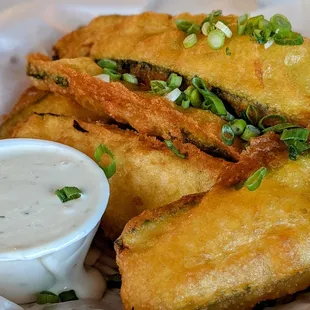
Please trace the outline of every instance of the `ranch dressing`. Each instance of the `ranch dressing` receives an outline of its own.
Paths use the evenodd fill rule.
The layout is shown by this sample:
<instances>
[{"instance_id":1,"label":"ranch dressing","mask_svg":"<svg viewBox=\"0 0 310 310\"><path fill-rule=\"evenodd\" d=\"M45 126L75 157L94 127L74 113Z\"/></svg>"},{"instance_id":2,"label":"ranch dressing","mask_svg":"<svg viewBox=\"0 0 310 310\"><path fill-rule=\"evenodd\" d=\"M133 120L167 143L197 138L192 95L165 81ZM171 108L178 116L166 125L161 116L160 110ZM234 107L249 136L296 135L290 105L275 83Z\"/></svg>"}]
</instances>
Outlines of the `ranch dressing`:
<instances>
[{"instance_id":1,"label":"ranch dressing","mask_svg":"<svg viewBox=\"0 0 310 310\"><path fill-rule=\"evenodd\" d=\"M86 255L107 203L109 193L106 179L102 170L87 156L66 146L26 139L14 139L9 141L7 146L3 146L5 139L0 144L0 295L19 303L33 301L35 294L43 290L50 290L56 293L75 288L78 298L101 298L105 287L104 280L97 270L85 270L83 264ZM82 193L81 198L62 203L54 192L66 186L74 186L80 189ZM15 140L26 141L25 143L16 144Z\"/></svg>"}]
</instances>

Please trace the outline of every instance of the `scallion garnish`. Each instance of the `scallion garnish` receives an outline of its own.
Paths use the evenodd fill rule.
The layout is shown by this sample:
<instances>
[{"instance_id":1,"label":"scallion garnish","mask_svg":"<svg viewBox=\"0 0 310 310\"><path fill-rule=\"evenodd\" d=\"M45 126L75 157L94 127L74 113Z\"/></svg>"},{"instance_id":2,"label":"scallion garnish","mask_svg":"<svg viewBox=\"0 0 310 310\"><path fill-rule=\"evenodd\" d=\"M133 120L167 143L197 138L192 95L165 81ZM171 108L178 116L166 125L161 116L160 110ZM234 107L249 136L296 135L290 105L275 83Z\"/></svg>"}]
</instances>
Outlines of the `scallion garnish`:
<instances>
[{"instance_id":1,"label":"scallion garnish","mask_svg":"<svg viewBox=\"0 0 310 310\"><path fill-rule=\"evenodd\" d=\"M295 128L301 127L295 124L287 123L280 123L282 124L278 124L271 127L265 128L262 132L264 133L269 132L282 133L284 129Z\"/></svg>"},{"instance_id":2,"label":"scallion garnish","mask_svg":"<svg viewBox=\"0 0 310 310\"><path fill-rule=\"evenodd\" d=\"M217 21L217 24L216 22L215 27L223 32L227 38L231 38L232 36L232 32L228 26L226 25L221 21Z\"/></svg>"},{"instance_id":3,"label":"scallion garnish","mask_svg":"<svg viewBox=\"0 0 310 310\"><path fill-rule=\"evenodd\" d=\"M296 160L299 154L310 149L310 144L307 142L300 141L296 140L287 140L285 141L284 141L288 148L289 156L290 159L292 160Z\"/></svg>"},{"instance_id":4,"label":"scallion garnish","mask_svg":"<svg viewBox=\"0 0 310 310\"><path fill-rule=\"evenodd\" d=\"M43 291L38 294L37 295L37 300L36 300L38 304L59 303L58 302L60 301L58 296L55 294L49 291Z\"/></svg>"},{"instance_id":5,"label":"scallion garnish","mask_svg":"<svg viewBox=\"0 0 310 310\"><path fill-rule=\"evenodd\" d=\"M152 91L154 94L163 95L167 94L170 90L170 89L165 81L159 80L151 80L150 82L150 86Z\"/></svg>"},{"instance_id":6,"label":"scallion garnish","mask_svg":"<svg viewBox=\"0 0 310 310\"><path fill-rule=\"evenodd\" d=\"M304 40L301 34L295 32L291 32L287 37L283 38L279 37L281 36L276 35L274 38L275 43L279 45L302 45L304 41Z\"/></svg>"},{"instance_id":7,"label":"scallion garnish","mask_svg":"<svg viewBox=\"0 0 310 310\"><path fill-rule=\"evenodd\" d=\"M189 35L192 34L196 34L200 29L199 25L198 25L194 23L188 28L188 29L186 33Z\"/></svg>"},{"instance_id":8,"label":"scallion garnish","mask_svg":"<svg viewBox=\"0 0 310 310\"><path fill-rule=\"evenodd\" d=\"M105 59L102 59L98 61L98 65L103 68L111 69L116 71L118 68L117 63L114 61L109 59L103 58Z\"/></svg>"},{"instance_id":9,"label":"scallion garnish","mask_svg":"<svg viewBox=\"0 0 310 310\"><path fill-rule=\"evenodd\" d=\"M111 79L110 76L111 75L105 74L101 74L96 76L95 77L108 83L109 83Z\"/></svg>"},{"instance_id":10,"label":"scallion garnish","mask_svg":"<svg viewBox=\"0 0 310 310\"><path fill-rule=\"evenodd\" d=\"M183 100L181 106L183 109L188 109L190 106L190 100Z\"/></svg>"},{"instance_id":11,"label":"scallion garnish","mask_svg":"<svg viewBox=\"0 0 310 310\"><path fill-rule=\"evenodd\" d=\"M201 24L201 27L205 22L209 22L211 24L215 23L214 22L214 18L219 16L222 15L222 10L213 10L203 21Z\"/></svg>"},{"instance_id":12,"label":"scallion garnish","mask_svg":"<svg viewBox=\"0 0 310 310\"><path fill-rule=\"evenodd\" d=\"M199 25L196 24L192 22L185 20L176 20L175 23L177 28L182 31L189 35L189 34L193 34L198 32L200 28Z\"/></svg>"},{"instance_id":13,"label":"scallion garnish","mask_svg":"<svg viewBox=\"0 0 310 310\"><path fill-rule=\"evenodd\" d=\"M238 35L243 35L245 32L248 20L248 14L244 14L246 15L239 16L238 21L237 31Z\"/></svg>"},{"instance_id":14,"label":"scallion garnish","mask_svg":"<svg viewBox=\"0 0 310 310\"><path fill-rule=\"evenodd\" d=\"M262 130L266 129L268 127L274 126L278 124L282 124L286 122L286 120L283 116L276 114L273 114L265 116L263 118L262 117L258 123L258 127Z\"/></svg>"},{"instance_id":15,"label":"scallion garnish","mask_svg":"<svg viewBox=\"0 0 310 310\"><path fill-rule=\"evenodd\" d=\"M258 121L258 113L256 109L253 105L249 105L246 110L246 115L247 119L252 123L250 124L256 125Z\"/></svg>"},{"instance_id":16,"label":"scallion garnish","mask_svg":"<svg viewBox=\"0 0 310 310\"><path fill-rule=\"evenodd\" d=\"M136 85L138 84L138 80L135 75L129 74L130 73L125 73L122 75L122 79L127 82L132 84L136 84Z\"/></svg>"},{"instance_id":17,"label":"scallion garnish","mask_svg":"<svg viewBox=\"0 0 310 310\"><path fill-rule=\"evenodd\" d=\"M275 33L279 34L284 37L288 35L291 31L292 27L291 24L287 18L283 15L279 14L276 14L271 17L270 22Z\"/></svg>"},{"instance_id":18,"label":"scallion garnish","mask_svg":"<svg viewBox=\"0 0 310 310\"><path fill-rule=\"evenodd\" d=\"M230 122L234 120L235 118L232 114L227 111L226 110L226 115L222 115L221 118L225 120Z\"/></svg>"},{"instance_id":19,"label":"scallion garnish","mask_svg":"<svg viewBox=\"0 0 310 310\"><path fill-rule=\"evenodd\" d=\"M65 202L80 198L81 197L81 193L80 189L76 187L72 187L66 186L61 189L57 189L55 192L55 193L61 201L62 203L66 203Z\"/></svg>"},{"instance_id":20,"label":"scallion garnish","mask_svg":"<svg viewBox=\"0 0 310 310\"><path fill-rule=\"evenodd\" d=\"M103 71L103 73L109 75L112 81L113 80L120 80L122 76L121 74L116 71L112 69L106 68L104 68Z\"/></svg>"},{"instance_id":21,"label":"scallion garnish","mask_svg":"<svg viewBox=\"0 0 310 310\"><path fill-rule=\"evenodd\" d=\"M66 302L71 301L78 300L78 296L77 298L76 294L74 290L68 290L70 291L65 291L59 294L58 296L61 301L62 302Z\"/></svg>"},{"instance_id":22,"label":"scallion garnish","mask_svg":"<svg viewBox=\"0 0 310 310\"><path fill-rule=\"evenodd\" d=\"M245 120L241 119L236 119L231 122L231 127L233 131L236 136L240 136L244 131L246 127L247 124L246 124Z\"/></svg>"},{"instance_id":23,"label":"scallion garnish","mask_svg":"<svg viewBox=\"0 0 310 310\"><path fill-rule=\"evenodd\" d=\"M180 76L175 73L171 73L169 77L168 78L167 83L168 87L172 89L179 88L181 86L182 82L182 76Z\"/></svg>"},{"instance_id":24,"label":"scallion garnish","mask_svg":"<svg viewBox=\"0 0 310 310\"><path fill-rule=\"evenodd\" d=\"M175 102L182 93L179 88L176 88L174 89L170 92L164 96L164 97L170 101Z\"/></svg>"},{"instance_id":25,"label":"scallion garnish","mask_svg":"<svg viewBox=\"0 0 310 310\"><path fill-rule=\"evenodd\" d=\"M226 54L227 56L231 56L231 52L229 48L230 47L226 47Z\"/></svg>"},{"instance_id":26,"label":"scallion garnish","mask_svg":"<svg viewBox=\"0 0 310 310\"><path fill-rule=\"evenodd\" d=\"M185 154L181 154L176 148L171 140L164 140L164 141L169 149L176 155L181 158L184 159L187 157Z\"/></svg>"},{"instance_id":27,"label":"scallion garnish","mask_svg":"<svg viewBox=\"0 0 310 310\"><path fill-rule=\"evenodd\" d=\"M260 130L256 127L252 125L247 125L244 131L241 136L241 140L242 139L246 141L249 141L251 138L256 137L260 135Z\"/></svg>"},{"instance_id":28,"label":"scallion garnish","mask_svg":"<svg viewBox=\"0 0 310 310\"><path fill-rule=\"evenodd\" d=\"M201 96L199 91L196 89L194 89L190 94L190 101L193 107L198 108L200 108L202 104L202 96Z\"/></svg>"},{"instance_id":29,"label":"scallion garnish","mask_svg":"<svg viewBox=\"0 0 310 310\"><path fill-rule=\"evenodd\" d=\"M190 48L194 46L198 41L197 37L195 33L193 33L189 35L184 39L183 44L183 46L186 48Z\"/></svg>"},{"instance_id":30,"label":"scallion garnish","mask_svg":"<svg viewBox=\"0 0 310 310\"><path fill-rule=\"evenodd\" d=\"M209 33L212 29L213 31L213 28L211 24L209 23L211 22L204 22L201 28L201 31L203 35L208 36Z\"/></svg>"},{"instance_id":31,"label":"scallion garnish","mask_svg":"<svg viewBox=\"0 0 310 310\"><path fill-rule=\"evenodd\" d=\"M221 131L222 136L222 140L226 145L231 146L233 144L235 135L233 130L229 124L224 124L222 127L222 133Z\"/></svg>"},{"instance_id":32,"label":"scallion garnish","mask_svg":"<svg viewBox=\"0 0 310 310\"><path fill-rule=\"evenodd\" d=\"M294 129L284 129L284 130L281 135L280 139L283 141L290 140L307 141L309 136L309 130L305 128L296 128Z\"/></svg>"},{"instance_id":33,"label":"scallion garnish","mask_svg":"<svg viewBox=\"0 0 310 310\"><path fill-rule=\"evenodd\" d=\"M115 173L116 171L116 162L114 156L114 155L110 149L105 145L104 144L100 144L96 149L94 155L94 157L100 167L104 172L106 176L108 179L112 177ZM101 159L104 154L107 154L112 160L112 161L109 165L105 166L102 166L100 163Z\"/></svg>"},{"instance_id":34,"label":"scallion garnish","mask_svg":"<svg viewBox=\"0 0 310 310\"><path fill-rule=\"evenodd\" d=\"M259 169L250 176L244 184L244 185L249 191L253 191L257 189L260 185L263 179L266 175L267 173L267 169L264 167L263 167Z\"/></svg>"},{"instance_id":35,"label":"scallion garnish","mask_svg":"<svg viewBox=\"0 0 310 310\"><path fill-rule=\"evenodd\" d=\"M215 50L219 49L223 47L225 42L225 35L221 30L217 29L213 30L208 34L207 40L208 44L211 48Z\"/></svg>"},{"instance_id":36,"label":"scallion garnish","mask_svg":"<svg viewBox=\"0 0 310 310\"><path fill-rule=\"evenodd\" d=\"M264 48L267 49L271 47L274 43L274 39L273 38L269 38L267 42L264 44Z\"/></svg>"}]
</instances>

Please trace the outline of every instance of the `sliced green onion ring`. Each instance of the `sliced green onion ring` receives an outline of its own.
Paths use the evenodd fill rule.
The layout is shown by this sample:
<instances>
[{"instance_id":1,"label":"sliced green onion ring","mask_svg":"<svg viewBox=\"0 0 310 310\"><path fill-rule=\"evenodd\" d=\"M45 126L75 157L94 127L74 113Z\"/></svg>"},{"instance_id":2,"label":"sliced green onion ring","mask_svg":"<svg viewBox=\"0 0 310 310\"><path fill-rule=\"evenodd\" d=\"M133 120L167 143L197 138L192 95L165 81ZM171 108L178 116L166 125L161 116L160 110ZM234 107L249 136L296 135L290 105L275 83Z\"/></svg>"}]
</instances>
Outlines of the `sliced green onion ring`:
<instances>
[{"instance_id":1,"label":"sliced green onion ring","mask_svg":"<svg viewBox=\"0 0 310 310\"><path fill-rule=\"evenodd\" d=\"M197 76L195 76L192 80L192 84L204 97L208 97L208 96L212 95L212 94L207 87L205 81Z\"/></svg>"},{"instance_id":2,"label":"sliced green onion ring","mask_svg":"<svg viewBox=\"0 0 310 310\"><path fill-rule=\"evenodd\" d=\"M244 184L245 187L250 191L254 191L260 186L263 179L266 175L267 173L267 169L264 167L263 167L259 169L250 176Z\"/></svg>"},{"instance_id":3,"label":"sliced green onion ring","mask_svg":"<svg viewBox=\"0 0 310 310\"><path fill-rule=\"evenodd\" d=\"M183 44L183 46L186 48L190 48L194 46L198 41L196 34L193 34L195 33L189 35L184 39Z\"/></svg>"},{"instance_id":4,"label":"sliced green onion ring","mask_svg":"<svg viewBox=\"0 0 310 310\"><path fill-rule=\"evenodd\" d=\"M214 95L212 95L208 97L209 101L210 99L212 103L211 107L211 111L215 114L219 115L220 116L225 116L227 115L227 111L221 99Z\"/></svg>"},{"instance_id":5,"label":"sliced green onion ring","mask_svg":"<svg viewBox=\"0 0 310 310\"><path fill-rule=\"evenodd\" d=\"M242 134L244 131L246 127L246 125L247 125L245 120L241 119L236 119L231 122L231 127L235 135L238 136L242 135Z\"/></svg>"},{"instance_id":6,"label":"sliced green onion ring","mask_svg":"<svg viewBox=\"0 0 310 310\"><path fill-rule=\"evenodd\" d=\"M103 73L109 75L111 79L112 80L117 81L115 80L120 80L122 76L121 74L116 71L112 69L106 68L104 68L103 71Z\"/></svg>"},{"instance_id":7,"label":"sliced green onion ring","mask_svg":"<svg viewBox=\"0 0 310 310\"><path fill-rule=\"evenodd\" d=\"M191 86L188 86L184 92L188 97L189 97L191 93L195 88L193 85L189 85Z\"/></svg>"},{"instance_id":8,"label":"sliced green onion ring","mask_svg":"<svg viewBox=\"0 0 310 310\"><path fill-rule=\"evenodd\" d=\"M211 31L213 27L211 26L210 22L204 22L201 28L201 31L203 35L208 36L209 32Z\"/></svg>"},{"instance_id":9,"label":"sliced green onion ring","mask_svg":"<svg viewBox=\"0 0 310 310\"><path fill-rule=\"evenodd\" d=\"M171 92L170 92L164 96L167 99L172 102L175 102L182 93L180 89L178 88L173 89Z\"/></svg>"},{"instance_id":10,"label":"sliced green onion ring","mask_svg":"<svg viewBox=\"0 0 310 310\"><path fill-rule=\"evenodd\" d=\"M225 120L230 122L234 120L235 118L232 114L227 111L226 110L226 115L221 116L221 118Z\"/></svg>"},{"instance_id":11,"label":"sliced green onion ring","mask_svg":"<svg viewBox=\"0 0 310 310\"><path fill-rule=\"evenodd\" d=\"M181 106L183 109L188 109L190 106L190 100L183 100Z\"/></svg>"},{"instance_id":12,"label":"sliced green onion ring","mask_svg":"<svg viewBox=\"0 0 310 310\"><path fill-rule=\"evenodd\" d=\"M186 33L188 35L193 34L197 34L195 33L199 32L200 28L199 25L198 25L194 23L188 28L188 29Z\"/></svg>"},{"instance_id":13,"label":"sliced green onion ring","mask_svg":"<svg viewBox=\"0 0 310 310\"><path fill-rule=\"evenodd\" d=\"M182 31L186 33L187 33L188 29L194 24L192 22L185 20L176 20L175 23L177 28Z\"/></svg>"},{"instance_id":14,"label":"sliced green onion ring","mask_svg":"<svg viewBox=\"0 0 310 310\"><path fill-rule=\"evenodd\" d=\"M280 139L283 141L290 140L307 141L309 136L309 130L305 128L295 128L293 129L284 129L284 130L281 135Z\"/></svg>"},{"instance_id":15,"label":"sliced green onion ring","mask_svg":"<svg viewBox=\"0 0 310 310\"><path fill-rule=\"evenodd\" d=\"M208 44L211 48L215 50L219 49L223 47L225 43L225 35L221 30L217 29L213 30L208 34L207 40Z\"/></svg>"},{"instance_id":16,"label":"sliced green onion ring","mask_svg":"<svg viewBox=\"0 0 310 310\"><path fill-rule=\"evenodd\" d=\"M282 30L286 30L289 32L290 32L292 28L291 24L287 18L284 15L280 14L276 14L271 17L270 22L275 32L279 29L280 31Z\"/></svg>"},{"instance_id":17,"label":"sliced green onion ring","mask_svg":"<svg viewBox=\"0 0 310 310\"><path fill-rule=\"evenodd\" d=\"M231 146L234 142L234 136L235 138L234 132L233 130L229 124L224 124L222 127L222 132L221 130L222 136L222 140L226 145Z\"/></svg>"},{"instance_id":18,"label":"sliced green onion ring","mask_svg":"<svg viewBox=\"0 0 310 310\"><path fill-rule=\"evenodd\" d=\"M285 143L288 147L288 151L290 160L297 160L298 155L310 149L310 145L308 142L304 142L296 140L286 140Z\"/></svg>"},{"instance_id":19,"label":"sliced green onion ring","mask_svg":"<svg viewBox=\"0 0 310 310\"><path fill-rule=\"evenodd\" d=\"M274 43L274 40L275 39L272 38L268 39L268 41L264 44L264 48L267 49L271 47Z\"/></svg>"},{"instance_id":20,"label":"sliced green onion ring","mask_svg":"<svg viewBox=\"0 0 310 310\"><path fill-rule=\"evenodd\" d=\"M212 102L211 104L209 100L206 100L202 103L201 108L201 109L205 110L209 110L211 108Z\"/></svg>"},{"instance_id":21,"label":"sliced green onion ring","mask_svg":"<svg viewBox=\"0 0 310 310\"><path fill-rule=\"evenodd\" d=\"M247 119L252 123L250 124L256 125L258 121L258 113L256 109L253 105L249 105L246 110L246 115Z\"/></svg>"},{"instance_id":22,"label":"sliced green onion ring","mask_svg":"<svg viewBox=\"0 0 310 310\"><path fill-rule=\"evenodd\" d=\"M160 95L164 95L168 93L168 92L172 90L170 89L165 81L159 80L152 80L150 81L150 85L152 92L152 93Z\"/></svg>"},{"instance_id":23,"label":"sliced green onion ring","mask_svg":"<svg viewBox=\"0 0 310 310\"><path fill-rule=\"evenodd\" d=\"M232 36L232 32L228 26L226 25L221 21L217 21L217 24L216 22L215 27L223 32L227 38L231 38Z\"/></svg>"},{"instance_id":24,"label":"sliced green onion ring","mask_svg":"<svg viewBox=\"0 0 310 310\"><path fill-rule=\"evenodd\" d=\"M170 140L164 140L164 141L169 149L176 155L181 158L184 159L188 156L184 154L182 154L180 153L174 145L172 141Z\"/></svg>"},{"instance_id":25,"label":"sliced green onion ring","mask_svg":"<svg viewBox=\"0 0 310 310\"><path fill-rule=\"evenodd\" d=\"M237 32L239 36L244 34L246 29L247 24L249 15L247 14L243 15L238 17L238 21Z\"/></svg>"},{"instance_id":26,"label":"sliced green onion ring","mask_svg":"<svg viewBox=\"0 0 310 310\"><path fill-rule=\"evenodd\" d=\"M61 201L63 203L73 200L78 199L81 197L81 191L80 189L76 187L72 187L66 186L61 189L57 189L55 192L55 193Z\"/></svg>"},{"instance_id":27,"label":"sliced green onion ring","mask_svg":"<svg viewBox=\"0 0 310 310\"><path fill-rule=\"evenodd\" d=\"M111 75L105 74L101 74L96 76L95 77L108 83L109 83L111 79L110 76Z\"/></svg>"},{"instance_id":28,"label":"sliced green onion ring","mask_svg":"<svg viewBox=\"0 0 310 310\"><path fill-rule=\"evenodd\" d=\"M247 26L245 30L245 34L252 35L252 34L254 30L258 25L259 21L262 19L264 19L264 16L262 15L257 15L259 16L255 16L248 19Z\"/></svg>"},{"instance_id":29,"label":"sliced green onion ring","mask_svg":"<svg viewBox=\"0 0 310 310\"><path fill-rule=\"evenodd\" d=\"M138 84L138 80L135 75L127 73L125 73L122 75L122 79L127 82L132 84L136 84L136 85Z\"/></svg>"},{"instance_id":30,"label":"sliced green onion ring","mask_svg":"<svg viewBox=\"0 0 310 310\"><path fill-rule=\"evenodd\" d=\"M240 138L246 141L249 141L251 138L256 137L260 135L260 130L254 126L252 125L247 125L244 131L240 137L242 137Z\"/></svg>"},{"instance_id":31,"label":"sliced green onion ring","mask_svg":"<svg viewBox=\"0 0 310 310\"><path fill-rule=\"evenodd\" d=\"M297 45L302 45L304 42L304 40L301 34L295 32L291 32L287 37L283 38L282 38L277 35L274 38L275 43L279 45L288 45L292 46Z\"/></svg>"},{"instance_id":32,"label":"sliced green onion ring","mask_svg":"<svg viewBox=\"0 0 310 310\"><path fill-rule=\"evenodd\" d=\"M36 300L38 304L59 303L58 302L60 301L58 296L55 294L49 291L43 291L38 294L37 295L37 300Z\"/></svg>"},{"instance_id":33,"label":"sliced green onion ring","mask_svg":"<svg viewBox=\"0 0 310 310\"><path fill-rule=\"evenodd\" d=\"M98 65L103 68L111 69L116 71L118 68L117 63L115 61L108 59L104 58L98 61Z\"/></svg>"},{"instance_id":34,"label":"sliced green onion ring","mask_svg":"<svg viewBox=\"0 0 310 310\"><path fill-rule=\"evenodd\" d=\"M110 149L105 145L104 144L100 144L96 149L94 153L94 157L96 161L105 174L108 179L112 177L115 174L116 170L116 162L114 156L114 155ZM100 163L101 159L104 154L107 154L112 160L111 164L110 164L106 166L102 166Z\"/></svg>"},{"instance_id":35,"label":"sliced green onion ring","mask_svg":"<svg viewBox=\"0 0 310 310\"><path fill-rule=\"evenodd\" d=\"M195 89L191 92L190 97L190 101L193 107L198 108L200 108L202 104L202 98L199 91L196 89Z\"/></svg>"},{"instance_id":36,"label":"sliced green onion ring","mask_svg":"<svg viewBox=\"0 0 310 310\"><path fill-rule=\"evenodd\" d=\"M168 78L167 83L168 87L172 89L179 88L181 86L182 82L182 76L180 76L175 73L171 73L169 77Z\"/></svg>"},{"instance_id":37,"label":"sliced green onion ring","mask_svg":"<svg viewBox=\"0 0 310 310\"><path fill-rule=\"evenodd\" d=\"M76 294L74 290L71 290L62 292L58 295L59 299L63 302L74 301L74 300L78 300L78 296L77 298Z\"/></svg>"},{"instance_id":38,"label":"sliced green onion ring","mask_svg":"<svg viewBox=\"0 0 310 310\"><path fill-rule=\"evenodd\" d=\"M263 118L262 117L258 123L258 127L262 130L267 129L265 128L269 127L273 126L278 125L274 123L277 122L279 124L285 123L286 121L285 117L282 116L278 114L273 114L265 116ZM266 122L272 122L272 125L265 125Z\"/></svg>"},{"instance_id":39,"label":"sliced green onion ring","mask_svg":"<svg viewBox=\"0 0 310 310\"><path fill-rule=\"evenodd\" d=\"M262 133L270 132L274 131L272 132L278 133L282 133L284 129L294 128L298 128L301 127L295 124L287 123L280 123L282 124L278 124L271 127L269 127L263 130Z\"/></svg>"}]
</instances>

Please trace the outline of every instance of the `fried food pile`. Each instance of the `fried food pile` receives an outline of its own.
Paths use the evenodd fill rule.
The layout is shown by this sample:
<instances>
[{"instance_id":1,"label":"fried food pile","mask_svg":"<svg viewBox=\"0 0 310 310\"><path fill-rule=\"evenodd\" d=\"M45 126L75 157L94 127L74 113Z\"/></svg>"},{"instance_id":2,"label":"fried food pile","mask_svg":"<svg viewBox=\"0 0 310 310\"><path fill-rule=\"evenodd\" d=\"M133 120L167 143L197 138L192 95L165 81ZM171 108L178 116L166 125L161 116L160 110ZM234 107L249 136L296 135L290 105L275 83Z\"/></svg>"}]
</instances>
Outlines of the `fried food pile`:
<instances>
[{"instance_id":1,"label":"fried food pile","mask_svg":"<svg viewBox=\"0 0 310 310\"><path fill-rule=\"evenodd\" d=\"M265 47L256 39L265 36L269 26L261 17L251 21L253 29L261 24L265 27L255 32L255 36L238 35L240 20L235 16L224 16L213 12L208 16L182 14L174 17L166 14L148 13L132 16L102 16L60 39L55 45L53 59L41 54L28 55L27 73L33 84L22 96L0 127L0 138L36 138L60 142L78 149L94 159L97 146L104 145L114 157L117 171L109 178L111 194L107 209L102 219L101 228L106 238L115 242L118 263L122 277L121 296L126 309L250 309L261 302L282 297L304 289L310 285L309 211L310 197L308 193L310 168L308 150L310 112L309 91L310 71L309 40L296 34L278 39L279 31L272 32L276 42L290 42L285 46L276 44ZM210 31L217 31L212 23L214 16L218 18L224 30L230 28L232 37L219 50L206 43L198 25L209 23ZM189 49L183 43L185 36L193 34L200 39ZM106 168L112 161L108 156L101 159L100 166ZM176 26L180 19L187 35Z\"/></svg>"}]
</instances>

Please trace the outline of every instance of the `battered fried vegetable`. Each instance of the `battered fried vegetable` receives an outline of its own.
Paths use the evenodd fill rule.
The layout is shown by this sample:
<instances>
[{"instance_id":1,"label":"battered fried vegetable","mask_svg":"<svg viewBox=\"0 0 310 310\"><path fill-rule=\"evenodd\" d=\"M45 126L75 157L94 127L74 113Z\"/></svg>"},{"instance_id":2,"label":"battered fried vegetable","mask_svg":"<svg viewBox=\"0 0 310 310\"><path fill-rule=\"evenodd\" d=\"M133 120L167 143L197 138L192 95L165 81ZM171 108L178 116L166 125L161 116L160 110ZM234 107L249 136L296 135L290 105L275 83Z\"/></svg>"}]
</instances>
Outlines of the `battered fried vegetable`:
<instances>
[{"instance_id":1,"label":"battered fried vegetable","mask_svg":"<svg viewBox=\"0 0 310 310\"><path fill-rule=\"evenodd\" d=\"M169 15L148 12L139 15L127 16L112 15L99 17L95 19L87 26L78 29L58 41L54 48L58 57L64 58L87 56L94 59L109 58L119 61L119 67L123 64L138 76L148 81L153 78L151 72L153 68L162 78L167 77L167 71L176 72L190 79L197 74L209 83L209 87L216 91L220 97L228 101L238 113L245 111L247 106L251 104L255 105L261 116L274 113L283 115L290 121L304 126L308 125L310 118L309 84L310 80L310 40L304 37L304 43L299 46L283 46L275 44L266 50L254 40L246 36L237 36L237 16L222 16L218 18L226 23L233 33L232 39L226 40L223 49L215 50L211 49L202 34L198 34L198 44L186 50L182 44L186 34L176 28L175 21L179 19L195 22L199 25L206 16L183 14L173 17ZM230 57L224 51L229 47Z\"/></svg>"},{"instance_id":2,"label":"battered fried vegetable","mask_svg":"<svg viewBox=\"0 0 310 310\"><path fill-rule=\"evenodd\" d=\"M250 309L259 301L275 299L306 288L310 282L310 246L308 241L310 232L310 198L309 194L310 156L308 155L296 161L291 161L267 175L258 189L252 193L245 188L239 190L217 187L208 192L203 199L194 196L183 198L179 202L163 208L145 211L127 224L120 238L116 241L117 260L122 276L122 284L121 295L126 309Z\"/></svg>"},{"instance_id":3,"label":"battered fried vegetable","mask_svg":"<svg viewBox=\"0 0 310 310\"><path fill-rule=\"evenodd\" d=\"M7 116L5 121L0 127L0 139L10 137L15 127L18 123L26 121L32 113L48 113L57 115L72 116L76 117L84 121L90 122L95 121L107 122L110 121L108 117L104 115L99 115L94 112L87 110L83 108L73 100L57 95L50 93L32 87L27 89L14 107L11 113Z\"/></svg>"},{"instance_id":4,"label":"battered fried vegetable","mask_svg":"<svg viewBox=\"0 0 310 310\"><path fill-rule=\"evenodd\" d=\"M124 131L112 125L91 124L70 118L47 115L42 116L32 115L27 122L19 124L13 133L13 137L36 138L51 140L69 145L83 152L92 158L95 150L99 144L103 143L113 152L116 162L116 172L109 180L111 192L109 203L102 222L102 226L108 237L114 240L118 237L127 221L146 209L152 209L173 201L185 195L209 190L216 182L227 163L223 160L214 158L200 151L192 145L175 142L175 146L181 154L187 154L186 159L182 159L169 150L166 144L153 138L139 135L132 131ZM103 164L108 163L109 159L105 158Z\"/></svg>"},{"instance_id":5,"label":"battered fried vegetable","mask_svg":"<svg viewBox=\"0 0 310 310\"><path fill-rule=\"evenodd\" d=\"M85 108L89 109L97 113L105 113L119 122L129 124L139 132L161 137L165 139L172 139L176 138L181 141L193 143L202 150L219 156L226 157L235 161L239 159L241 143L237 138L232 146L227 146L221 139L221 128L225 121L211 112L192 108L185 110L161 96L156 96L147 92L135 91L130 90L119 82L107 83L92 76L93 72L89 70L89 64L84 58L71 60L49 61L46 56L36 54L29 56L28 73L36 87L55 92L74 99Z\"/></svg>"}]
</instances>

